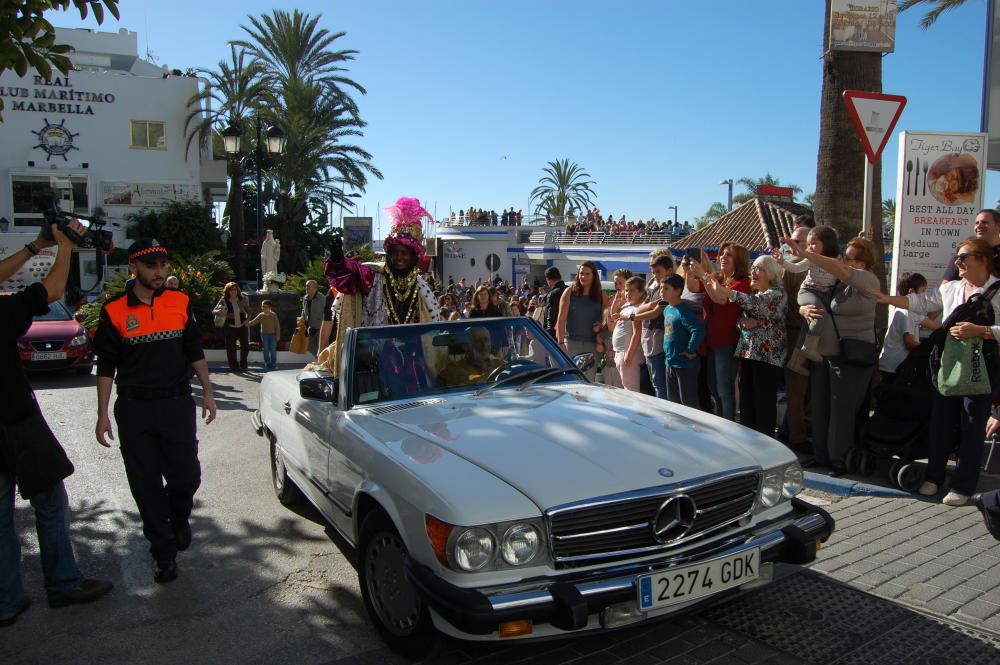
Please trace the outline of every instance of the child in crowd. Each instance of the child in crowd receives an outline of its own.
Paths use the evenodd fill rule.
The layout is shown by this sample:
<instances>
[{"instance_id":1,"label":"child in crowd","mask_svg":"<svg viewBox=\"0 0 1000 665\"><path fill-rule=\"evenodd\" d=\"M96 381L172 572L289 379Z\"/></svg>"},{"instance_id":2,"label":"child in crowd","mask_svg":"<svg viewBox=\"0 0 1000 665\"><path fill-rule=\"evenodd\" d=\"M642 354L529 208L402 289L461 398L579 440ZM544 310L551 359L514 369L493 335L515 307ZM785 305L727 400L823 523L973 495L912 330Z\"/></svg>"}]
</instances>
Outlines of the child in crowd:
<instances>
[{"instance_id":1,"label":"child in crowd","mask_svg":"<svg viewBox=\"0 0 1000 665\"><path fill-rule=\"evenodd\" d=\"M261 324L261 336L263 357L266 370L277 370L277 344L280 339L280 324L277 314L272 311L272 303L268 299L261 302L262 311L245 325L249 326Z\"/></svg>"},{"instance_id":2,"label":"child in crowd","mask_svg":"<svg viewBox=\"0 0 1000 665\"><path fill-rule=\"evenodd\" d=\"M640 374L642 357L640 342L643 322L634 318L637 307L645 301L645 285L641 277L630 276L625 283L627 303L616 316L612 338L612 347L614 351L614 361L624 388L636 392L640 391Z\"/></svg>"},{"instance_id":3,"label":"child in crowd","mask_svg":"<svg viewBox=\"0 0 1000 665\"><path fill-rule=\"evenodd\" d=\"M675 274L661 279L661 297L664 302L664 333L663 346L665 354L667 393L667 399L694 408L699 408L698 381L700 362L697 352L698 348L705 336L705 327L700 315L691 308L681 303L685 285L684 280L680 275Z\"/></svg>"},{"instance_id":4,"label":"child in crowd","mask_svg":"<svg viewBox=\"0 0 1000 665\"><path fill-rule=\"evenodd\" d=\"M796 241L789 238L782 238L783 246L774 256L785 270L792 273L808 272L800 288L798 295L798 306L811 305L827 310L831 290L837 280L833 274L813 264L809 260L796 258L791 252L788 244ZM807 249L817 254L835 258L839 255L839 242L835 232L830 227L815 227L809 233L806 240ZM809 361L820 362L824 359L819 352L820 340L828 325L829 317L824 316L809 323L803 344L800 351Z\"/></svg>"},{"instance_id":5,"label":"child in crowd","mask_svg":"<svg viewBox=\"0 0 1000 665\"><path fill-rule=\"evenodd\" d=\"M881 353L879 357L879 366L883 384L892 384L896 377L896 369L904 361L911 351L920 346L919 329L923 317L904 309L892 308L889 327L885 336ZM898 279L896 295L908 295L912 293L924 293L927 289L927 279L919 273L905 273Z\"/></svg>"}]
</instances>

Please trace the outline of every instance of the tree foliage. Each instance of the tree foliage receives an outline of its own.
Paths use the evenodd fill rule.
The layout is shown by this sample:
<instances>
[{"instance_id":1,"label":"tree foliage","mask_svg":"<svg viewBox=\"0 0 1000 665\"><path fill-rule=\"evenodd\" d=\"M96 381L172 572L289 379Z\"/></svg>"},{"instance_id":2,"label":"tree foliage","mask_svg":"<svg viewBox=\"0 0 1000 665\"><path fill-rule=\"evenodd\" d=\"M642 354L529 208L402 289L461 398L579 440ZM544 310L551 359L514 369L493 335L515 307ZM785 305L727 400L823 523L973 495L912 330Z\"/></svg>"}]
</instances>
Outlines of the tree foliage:
<instances>
[{"instance_id":1,"label":"tree foliage","mask_svg":"<svg viewBox=\"0 0 1000 665\"><path fill-rule=\"evenodd\" d=\"M793 191L793 200L797 194L802 194L802 188L797 185L787 184L783 184L768 172L761 178L742 177L737 180L736 184L743 186L746 191L733 197L734 203L741 204L745 203L755 197L759 186L770 186L791 188Z\"/></svg>"},{"instance_id":2,"label":"tree foliage","mask_svg":"<svg viewBox=\"0 0 1000 665\"><path fill-rule=\"evenodd\" d=\"M580 165L567 159L548 162L543 169L544 174L530 194L530 201L535 203L535 214L547 214L557 218L562 218L572 213L577 213L590 208L596 195L591 186L596 184Z\"/></svg>"},{"instance_id":3,"label":"tree foliage","mask_svg":"<svg viewBox=\"0 0 1000 665\"><path fill-rule=\"evenodd\" d=\"M920 22L922 28L927 29L933 25L944 12L955 9L965 4L965 0L902 0L898 5L898 11L904 11L909 9L918 5L930 5L931 7L922 18Z\"/></svg>"},{"instance_id":4,"label":"tree foliage","mask_svg":"<svg viewBox=\"0 0 1000 665\"><path fill-rule=\"evenodd\" d=\"M716 221L728 212L727 206L721 202L713 202L704 215L695 218L695 228L699 229Z\"/></svg>"},{"instance_id":5,"label":"tree foliage","mask_svg":"<svg viewBox=\"0 0 1000 665\"><path fill-rule=\"evenodd\" d=\"M131 223L130 232L134 237L155 238L172 253L183 255L196 255L211 251L218 251L223 249L218 229L211 217L211 208L199 202L183 202L173 201L160 210L144 209L125 218Z\"/></svg>"}]
</instances>

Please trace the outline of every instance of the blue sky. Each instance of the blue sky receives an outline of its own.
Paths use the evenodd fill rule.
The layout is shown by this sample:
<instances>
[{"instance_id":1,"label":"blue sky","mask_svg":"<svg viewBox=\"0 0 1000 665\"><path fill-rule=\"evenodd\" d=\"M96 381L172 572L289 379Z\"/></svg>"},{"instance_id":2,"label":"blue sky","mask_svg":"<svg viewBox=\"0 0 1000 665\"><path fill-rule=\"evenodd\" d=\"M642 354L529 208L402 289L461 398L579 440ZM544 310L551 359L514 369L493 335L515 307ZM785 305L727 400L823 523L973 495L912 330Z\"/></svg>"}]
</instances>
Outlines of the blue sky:
<instances>
[{"instance_id":1,"label":"blue sky","mask_svg":"<svg viewBox=\"0 0 1000 665\"><path fill-rule=\"evenodd\" d=\"M613 3L584 0L520 0L330 1L300 0L294 5L306 13L322 14L321 26L348 33L336 44L360 51L349 73L369 91L357 100L368 126L361 141L386 179L372 182L358 204L369 215L402 195L419 196L438 217L468 205L499 210L512 205L527 212L529 195L547 161L566 157L584 166L596 182L597 204L603 212L635 218L668 218L667 206L678 205L680 219L691 219L727 196L720 179L771 174L810 193L815 190L821 80L823 0L660 0ZM909 97L897 130L979 131L986 12L984 0L969 0L966 7L949 13L927 32L918 27L919 9L899 15L896 52L884 58L884 91ZM213 67L228 54L228 40L240 38L247 15L270 12L275 2L123 0L121 22L106 21L101 30L129 29L139 33L139 44L172 68ZM897 141L893 137L883 153L883 197L895 196ZM61 27L97 27L70 12L53 17ZM992 171L987 178L986 204L1000 198L1000 178Z\"/></svg>"}]
</instances>

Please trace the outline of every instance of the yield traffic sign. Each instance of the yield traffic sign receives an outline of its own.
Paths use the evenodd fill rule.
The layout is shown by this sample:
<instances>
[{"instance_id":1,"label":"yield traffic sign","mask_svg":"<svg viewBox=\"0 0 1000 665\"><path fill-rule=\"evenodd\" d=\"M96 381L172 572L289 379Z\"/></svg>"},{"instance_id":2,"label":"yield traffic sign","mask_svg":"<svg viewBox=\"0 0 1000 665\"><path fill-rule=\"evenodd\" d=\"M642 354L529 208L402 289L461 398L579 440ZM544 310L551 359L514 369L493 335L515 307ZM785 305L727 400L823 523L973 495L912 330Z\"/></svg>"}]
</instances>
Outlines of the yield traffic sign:
<instances>
[{"instance_id":1,"label":"yield traffic sign","mask_svg":"<svg viewBox=\"0 0 1000 665\"><path fill-rule=\"evenodd\" d=\"M892 130L895 126L907 101L903 96L853 90L844 90L843 96L869 161L873 163L878 161Z\"/></svg>"}]
</instances>

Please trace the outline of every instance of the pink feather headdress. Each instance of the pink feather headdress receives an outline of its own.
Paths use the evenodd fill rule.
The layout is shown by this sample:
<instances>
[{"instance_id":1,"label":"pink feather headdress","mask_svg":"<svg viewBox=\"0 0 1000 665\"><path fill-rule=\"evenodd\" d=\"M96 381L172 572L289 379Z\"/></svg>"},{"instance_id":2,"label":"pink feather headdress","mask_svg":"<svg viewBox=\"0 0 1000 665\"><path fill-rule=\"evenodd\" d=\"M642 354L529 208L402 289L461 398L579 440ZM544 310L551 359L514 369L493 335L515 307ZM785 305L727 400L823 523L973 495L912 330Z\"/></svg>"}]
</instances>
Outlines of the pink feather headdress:
<instances>
[{"instance_id":1,"label":"pink feather headdress","mask_svg":"<svg viewBox=\"0 0 1000 665\"><path fill-rule=\"evenodd\" d=\"M425 217L433 222L433 217L421 205L419 199L411 197L400 197L394 204L385 208L391 221L391 227L389 233L384 242L383 248L386 252L392 244L400 244L414 251L418 258L422 258L426 254L422 242L423 238L422 221Z\"/></svg>"}]
</instances>

